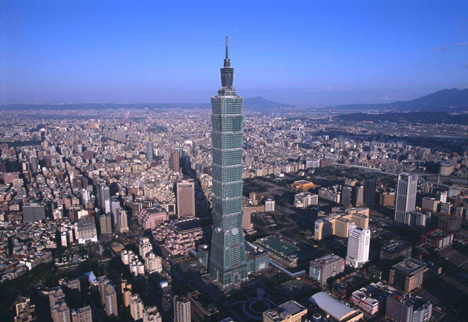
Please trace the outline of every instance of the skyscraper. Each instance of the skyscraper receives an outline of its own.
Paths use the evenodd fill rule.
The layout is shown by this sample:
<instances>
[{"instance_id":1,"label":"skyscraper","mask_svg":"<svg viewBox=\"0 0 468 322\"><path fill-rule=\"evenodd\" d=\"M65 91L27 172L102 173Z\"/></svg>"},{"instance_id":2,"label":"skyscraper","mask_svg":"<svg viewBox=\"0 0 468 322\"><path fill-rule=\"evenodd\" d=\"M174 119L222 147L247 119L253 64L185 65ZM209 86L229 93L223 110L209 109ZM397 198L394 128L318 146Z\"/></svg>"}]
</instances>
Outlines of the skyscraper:
<instances>
[{"instance_id":1,"label":"skyscraper","mask_svg":"<svg viewBox=\"0 0 468 322\"><path fill-rule=\"evenodd\" d=\"M370 230L364 228L360 228L353 224L351 224L349 229L348 246L347 252L346 263L347 264L355 268L361 267L367 262L369 257L370 243Z\"/></svg>"},{"instance_id":2,"label":"skyscraper","mask_svg":"<svg viewBox=\"0 0 468 322\"><path fill-rule=\"evenodd\" d=\"M376 181L376 179L374 178L368 178L365 182L365 205L368 206L374 206L375 204Z\"/></svg>"},{"instance_id":3,"label":"skyscraper","mask_svg":"<svg viewBox=\"0 0 468 322\"><path fill-rule=\"evenodd\" d=\"M169 161L170 169L175 172L180 172L180 167L179 152L176 150L175 150L171 152Z\"/></svg>"},{"instance_id":4,"label":"skyscraper","mask_svg":"<svg viewBox=\"0 0 468 322\"><path fill-rule=\"evenodd\" d=\"M212 150L213 162L212 166L213 176L213 228L209 269L210 275L217 280L218 284L223 288L247 278L245 245L242 224L242 194L243 184L242 177L243 167L242 162L243 120L242 109L244 99L236 94L233 84L233 70L230 66L230 60L228 56L228 39L226 36L226 55L224 61L224 66L221 70L221 78L222 86L218 91L218 95L211 98L212 112Z\"/></svg>"},{"instance_id":5,"label":"skyscraper","mask_svg":"<svg viewBox=\"0 0 468 322\"><path fill-rule=\"evenodd\" d=\"M398 180L397 192L396 196L395 215L395 221L404 223L408 223L408 218L405 214L409 212L415 210L417 189L418 178L418 174L410 174L404 173L399 175Z\"/></svg>"},{"instance_id":6,"label":"skyscraper","mask_svg":"<svg viewBox=\"0 0 468 322\"><path fill-rule=\"evenodd\" d=\"M153 149L153 145L151 141L147 141L147 158L149 162L153 161L154 155Z\"/></svg>"},{"instance_id":7,"label":"skyscraper","mask_svg":"<svg viewBox=\"0 0 468 322\"><path fill-rule=\"evenodd\" d=\"M178 296L175 296L173 300L174 314L174 322L190 322L191 320L191 307L189 299L185 297L182 298Z\"/></svg>"},{"instance_id":8,"label":"skyscraper","mask_svg":"<svg viewBox=\"0 0 468 322\"><path fill-rule=\"evenodd\" d=\"M193 180L182 180L181 182L177 182L176 188L177 206L177 214L178 218L185 217L195 217L195 185Z\"/></svg>"}]
</instances>

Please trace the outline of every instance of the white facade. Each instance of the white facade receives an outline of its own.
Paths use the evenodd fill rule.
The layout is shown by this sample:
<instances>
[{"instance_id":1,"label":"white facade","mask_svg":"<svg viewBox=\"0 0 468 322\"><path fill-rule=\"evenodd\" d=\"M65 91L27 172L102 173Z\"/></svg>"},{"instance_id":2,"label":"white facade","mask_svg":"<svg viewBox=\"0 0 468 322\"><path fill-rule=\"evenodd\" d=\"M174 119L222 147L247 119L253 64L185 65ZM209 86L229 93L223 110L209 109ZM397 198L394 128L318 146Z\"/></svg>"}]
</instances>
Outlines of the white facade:
<instances>
[{"instance_id":1,"label":"white facade","mask_svg":"<svg viewBox=\"0 0 468 322\"><path fill-rule=\"evenodd\" d=\"M353 224L351 224L349 230L348 247L346 260L346 264L355 268L361 267L367 262L369 257L370 243L370 230L362 228L360 228Z\"/></svg>"},{"instance_id":2,"label":"white facade","mask_svg":"<svg viewBox=\"0 0 468 322\"><path fill-rule=\"evenodd\" d=\"M265 211L268 212L274 212L275 210L275 201L271 199L269 199L265 201Z\"/></svg>"}]
</instances>

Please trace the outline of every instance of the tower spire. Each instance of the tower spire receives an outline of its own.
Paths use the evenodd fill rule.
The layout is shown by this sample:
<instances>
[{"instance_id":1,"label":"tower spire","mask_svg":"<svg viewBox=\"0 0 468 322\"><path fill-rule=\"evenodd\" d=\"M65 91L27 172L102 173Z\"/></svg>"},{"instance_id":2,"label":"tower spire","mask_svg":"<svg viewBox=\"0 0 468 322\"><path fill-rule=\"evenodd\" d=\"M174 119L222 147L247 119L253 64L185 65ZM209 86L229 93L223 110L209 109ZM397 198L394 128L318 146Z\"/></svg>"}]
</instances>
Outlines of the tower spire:
<instances>
[{"instance_id":1,"label":"tower spire","mask_svg":"<svg viewBox=\"0 0 468 322\"><path fill-rule=\"evenodd\" d=\"M229 68L230 66L230 62L228 50L228 36L226 36L226 46L225 53L224 66L225 68Z\"/></svg>"},{"instance_id":2,"label":"tower spire","mask_svg":"<svg viewBox=\"0 0 468 322\"><path fill-rule=\"evenodd\" d=\"M226 36L226 48L225 59L229 59L228 50L228 36Z\"/></svg>"}]
</instances>

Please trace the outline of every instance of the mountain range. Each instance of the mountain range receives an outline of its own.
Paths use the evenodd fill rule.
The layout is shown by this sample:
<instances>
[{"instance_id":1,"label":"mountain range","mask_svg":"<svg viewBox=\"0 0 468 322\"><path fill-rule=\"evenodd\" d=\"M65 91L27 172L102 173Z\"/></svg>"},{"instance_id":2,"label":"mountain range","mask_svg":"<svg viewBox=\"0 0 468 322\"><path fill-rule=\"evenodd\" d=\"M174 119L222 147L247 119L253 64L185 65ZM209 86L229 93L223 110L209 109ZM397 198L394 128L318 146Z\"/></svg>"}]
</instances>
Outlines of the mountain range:
<instances>
[{"instance_id":1,"label":"mountain range","mask_svg":"<svg viewBox=\"0 0 468 322\"><path fill-rule=\"evenodd\" d=\"M368 110L372 109L384 112L384 111L409 112L407 111L434 112L459 112L468 111L468 89L444 89L410 101L401 101L385 104L349 104L336 106L335 108L339 110Z\"/></svg>"},{"instance_id":2,"label":"mountain range","mask_svg":"<svg viewBox=\"0 0 468 322\"><path fill-rule=\"evenodd\" d=\"M178 108L184 109L199 108L210 108L210 103L72 103L68 104L10 104L0 105L0 109L11 110L27 110L36 109L59 110L79 110L96 109L119 108L146 108L155 109ZM250 110L262 111L288 107L293 107L293 105L279 103L260 97L253 97L251 98L245 98L244 104L244 108Z\"/></svg>"}]
</instances>

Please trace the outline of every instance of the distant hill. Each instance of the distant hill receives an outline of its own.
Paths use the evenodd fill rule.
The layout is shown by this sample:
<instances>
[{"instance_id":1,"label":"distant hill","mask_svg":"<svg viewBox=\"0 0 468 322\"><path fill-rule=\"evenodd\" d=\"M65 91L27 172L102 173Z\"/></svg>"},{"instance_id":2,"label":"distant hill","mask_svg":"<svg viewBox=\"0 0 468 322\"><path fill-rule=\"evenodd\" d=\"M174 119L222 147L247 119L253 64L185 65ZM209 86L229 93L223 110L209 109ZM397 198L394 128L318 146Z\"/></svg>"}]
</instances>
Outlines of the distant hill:
<instances>
[{"instance_id":1,"label":"distant hill","mask_svg":"<svg viewBox=\"0 0 468 322\"><path fill-rule=\"evenodd\" d=\"M368 109L402 111L414 111L449 112L455 112L468 111L468 89L458 90L460 89L446 89L409 101L400 101L387 104L352 104L335 106L338 110L366 110Z\"/></svg>"},{"instance_id":2,"label":"distant hill","mask_svg":"<svg viewBox=\"0 0 468 322\"><path fill-rule=\"evenodd\" d=\"M142 108L157 109L180 108L184 109L199 108L210 108L210 103L129 103L72 103L70 104L12 104L0 105L0 109L11 110L11 109L18 110L44 109L49 110L85 110L94 109L94 110L114 108L116 109L121 108ZM292 107L292 105L284 104L268 100L262 97L254 97L252 98L246 98L244 104L244 108L253 110L266 111L272 109L287 107Z\"/></svg>"},{"instance_id":3,"label":"distant hill","mask_svg":"<svg viewBox=\"0 0 468 322\"><path fill-rule=\"evenodd\" d=\"M293 107L293 105L279 103L272 101L266 99L262 97L254 97L252 98L246 98L244 102L244 107L248 109L260 110L265 111L271 109L290 107Z\"/></svg>"},{"instance_id":4,"label":"distant hill","mask_svg":"<svg viewBox=\"0 0 468 322\"><path fill-rule=\"evenodd\" d=\"M399 122L417 123L434 124L438 123L455 124L468 125L468 114L451 115L444 112L409 112L405 113L389 113L377 114L355 113L340 115L336 117L345 121L351 121L355 122L360 121L385 122L390 122L401 123Z\"/></svg>"}]
</instances>

